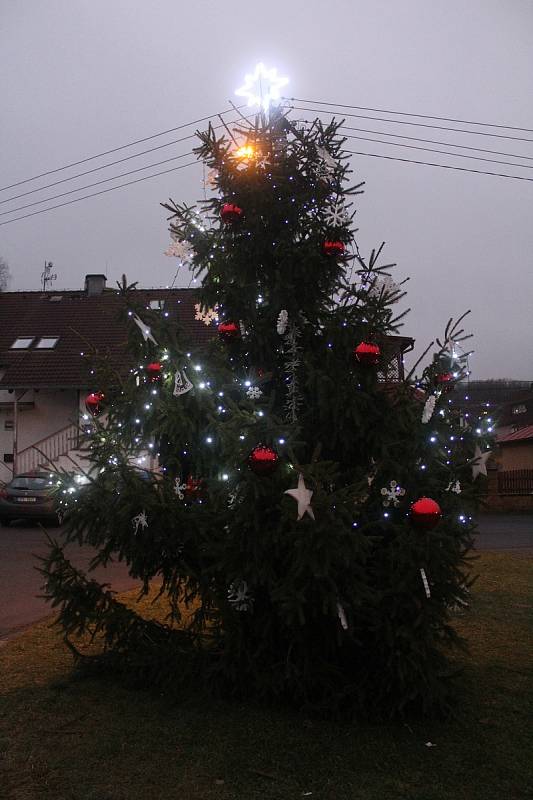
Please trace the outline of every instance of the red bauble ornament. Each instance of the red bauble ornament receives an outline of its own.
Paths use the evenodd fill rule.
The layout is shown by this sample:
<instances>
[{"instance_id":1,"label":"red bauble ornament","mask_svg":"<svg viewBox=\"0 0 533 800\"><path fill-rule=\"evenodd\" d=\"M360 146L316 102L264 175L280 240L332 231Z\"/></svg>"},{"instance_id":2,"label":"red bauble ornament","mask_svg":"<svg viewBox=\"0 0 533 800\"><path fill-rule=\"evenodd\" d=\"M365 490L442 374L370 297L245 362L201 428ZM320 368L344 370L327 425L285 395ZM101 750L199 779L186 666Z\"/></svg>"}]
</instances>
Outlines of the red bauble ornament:
<instances>
[{"instance_id":1,"label":"red bauble ornament","mask_svg":"<svg viewBox=\"0 0 533 800\"><path fill-rule=\"evenodd\" d=\"M239 324L233 321L226 321L219 323L217 330L219 335L221 339L227 342L232 341L239 339L241 335L240 326Z\"/></svg>"},{"instance_id":2,"label":"red bauble ornament","mask_svg":"<svg viewBox=\"0 0 533 800\"><path fill-rule=\"evenodd\" d=\"M146 367L146 371L148 378L150 382L160 382L162 375L162 365L158 362L150 362Z\"/></svg>"},{"instance_id":3,"label":"red bauble ornament","mask_svg":"<svg viewBox=\"0 0 533 800\"><path fill-rule=\"evenodd\" d=\"M88 395L85 400L85 405L87 410L91 415L96 416L101 412L101 405L104 400L105 395L101 392L95 392Z\"/></svg>"},{"instance_id":4,"label":"red bauble ornament","mask_svg":"<svg viewBox=\"0 0 533 800\"><path fill-rule=\"evenodd\" d=\"M189 476L186 481L186 484L184 490L184 497L189 502L200 501L205 499L207 487L204 479L196 479Z\"/></svg>"},{"instance_id":5,"label":"red bauble ornament","mask_svg":"<svg viewBox=\"0 0 533 800\"><path fill-rule=\"evenodd\" d=\"M346 247L344 243L340 241L324 240L322 247L323 253L328 256L335 257L340 257L344 255Z\"/></svg>"},{"instance_id":6,"label":"red bauble ornament","mask_svg":"<svg viewBox=\"0 0 533 800\"><path fill-rule=\"evenodd\" d=\"M449 372L445 372L436 374L434 379L435 385L439 388L445 393L452 391L454 387L454 378L453 373Z\"/></svg>"},{"instance_id":7,"label":"red bauble ornament","mask_svg":"<svg viewBox=\"0 0 533 800\"><path fill-rule=\"evenodd\" d=\"M220 211L220 215L223 223L228 224L232 224L236 222L240 221L244 213L242 208L235 204L231 203L224 203Z\"/></svg>"},{"instance_id":8,"label":"red bauble ornament","mask_svg":"<svg viewBox=\"0 0 533 800\"><path fill-rule=\"evenodd\" d=\"M262 445L258 445L253 449L248 457L248 465L255 474L261 476L267 476L272 474L277 468L279 461L279 456L277 452L268 446Z\"/></svg>"},{"instance_id":9,"label":"red bauble ornament","mask_svg":"<svg viewBox=\"0 0 533 800\"><path fill-rule=\"evenodd\" d=\"M377 344L366 342L361 342L354 350L354 354L358 362L365 365L370 365L374 366L378 363L381 353L380 348Z\"/></svg>"},{"instance_id":10,"label":"red bauble ornament","mask_svg":"<svg viewBox=\"0 0 533 800\"><path fill-rule=\"evenodd\" d=\"M410 516L412 524L418 529L428 531L433 529L440 521L442 514L440 506L432 498L422 497L411 505Z\"/></svg>"}]
</instances>

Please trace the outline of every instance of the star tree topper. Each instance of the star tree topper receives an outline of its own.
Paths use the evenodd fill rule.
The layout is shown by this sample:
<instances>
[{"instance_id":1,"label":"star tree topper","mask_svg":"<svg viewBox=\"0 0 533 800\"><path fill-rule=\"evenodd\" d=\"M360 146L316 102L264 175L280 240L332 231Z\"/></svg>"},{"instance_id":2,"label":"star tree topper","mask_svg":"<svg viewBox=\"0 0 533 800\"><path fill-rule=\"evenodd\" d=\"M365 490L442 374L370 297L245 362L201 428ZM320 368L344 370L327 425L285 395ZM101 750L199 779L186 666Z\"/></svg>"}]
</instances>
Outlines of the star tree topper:
<instances>
[{"instance_id":1,"label":"star tree topper","mask_svg":"<svg viewBox=\"0 0 533 800\"><path fill-rule=\"evenodd\" d=\"M249 107L256 106L260 106L264 112L268 112L270 105L280 99L280 89L288 84L289 78L278 76L276 67L269 69L261 62L256 65L255 71L246 75L244 84L234 92L237 96L245 98Z\"/></svg>"},{"instance_id":2,"label":"star tree topper","mask_svg":"<svg viewBox=\"0 0 533 800\"><path fill-rule=\"evenodd\" d=\"M298 485L296 489L286 490L284 493L289 495L297 501L298 505L298 520L299 522L306 513L315 521L315 518L313 510L310 504L313 495L313 491L307 489L305 485L304 479L302 474L299 474L298 481Z\"/></svg>"}]
</instances>

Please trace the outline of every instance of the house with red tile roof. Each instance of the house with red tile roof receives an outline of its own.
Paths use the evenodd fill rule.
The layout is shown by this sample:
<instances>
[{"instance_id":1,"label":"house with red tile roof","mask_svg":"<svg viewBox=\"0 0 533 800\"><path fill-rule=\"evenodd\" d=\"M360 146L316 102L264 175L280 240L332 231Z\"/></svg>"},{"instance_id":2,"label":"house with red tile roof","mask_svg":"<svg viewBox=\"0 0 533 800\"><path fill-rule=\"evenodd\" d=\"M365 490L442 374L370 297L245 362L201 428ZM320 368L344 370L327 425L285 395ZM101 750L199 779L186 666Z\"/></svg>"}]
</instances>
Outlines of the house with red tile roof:
<instances>
[{"instance_id":1,"label":"house with red tile roof","mask_svg":"<svg viewBox=\"0 0 533 800\"><path fill-rule=\"evenodd\" d=\"M0 481L9 481L12 475L37 468L48 459L67 468L77 457L78 424L87 393L98 389L91 376L90 361L84 354L90 351L105 355L113 367L123 367L132 361L127 349L128 331L122 315L123 299L117 290L107 288L105 275L86 275L84 290L0 292ZM206 343L216 333L216 326L195 319L195 289L143 289L135 288L135 303L157 310L174 320L195 345ZM396 383L403 378L403 353L412 348L413 340L406 337L390 337L387 342L387 365L380 378L387 384Z\"/></svg>"}]
</instances>

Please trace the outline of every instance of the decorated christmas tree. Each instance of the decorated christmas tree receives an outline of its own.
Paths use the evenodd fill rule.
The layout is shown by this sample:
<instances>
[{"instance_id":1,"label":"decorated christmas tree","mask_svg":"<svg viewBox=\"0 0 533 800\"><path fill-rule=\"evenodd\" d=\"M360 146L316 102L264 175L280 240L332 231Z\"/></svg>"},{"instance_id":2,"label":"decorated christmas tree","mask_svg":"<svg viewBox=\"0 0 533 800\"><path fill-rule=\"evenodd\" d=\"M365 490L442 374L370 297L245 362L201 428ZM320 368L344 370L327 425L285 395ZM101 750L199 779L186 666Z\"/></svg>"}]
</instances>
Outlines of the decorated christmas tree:
<instances>
[{"instance_id":1,"label":"decorated christmas tree","mask_svg":"<svg viewBox=\"0 0 533 800\"><path fill-rule=\"evenodd\" d=\"M87 398L90 421L86 439L93 465L85 487L74 492L67 476L61 477L68 539L93 545L99 552L92 566L119 557L147 593L154 590L169 604L167 620L144 619L90 577L73 568L57 544L43 566L47 592L56 607L68 641L80 662L116 670L137 683L195 687L215 694L282 702L332 713L443 711L450 703L450 646L459 643L451 622L455 607L468 603L468 555L474 526L470 515L486 461L487 430L461 416L452 403L454 384L465 376L465 358L456 351L464 336L459 323L449 323L421 377L403 376L397 336L403 315L395 312L405 292L390 276L392 265L380 265L382 247L365 259L358 248L353 220L362 184L351 185L351 171L336 122L298 125L280 111L265 112L219 134L211 127L199 136L198 156L208 170L210 195L196 207L168 202L172 244L167 252L188 263L200 281L196 311L212 328L212 338L203 348L190 341L160 313L138 304L135 287L120 286L132 346L132 369L119 375L96 363L94 392ZM90 654L74 642L74 634L96 634L100 649ZM140 472L137 459L152 454L151 469Z\"/></svg>"}]
</instances>

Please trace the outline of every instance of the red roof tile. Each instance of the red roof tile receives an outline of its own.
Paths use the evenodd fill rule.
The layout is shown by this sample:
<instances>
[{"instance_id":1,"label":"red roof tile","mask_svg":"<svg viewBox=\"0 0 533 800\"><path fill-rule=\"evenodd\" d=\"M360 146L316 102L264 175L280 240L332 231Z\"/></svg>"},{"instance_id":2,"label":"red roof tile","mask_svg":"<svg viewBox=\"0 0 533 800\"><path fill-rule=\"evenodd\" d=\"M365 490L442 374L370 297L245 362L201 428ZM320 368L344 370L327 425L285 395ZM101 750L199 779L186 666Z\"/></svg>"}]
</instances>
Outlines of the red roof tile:
<instances>
[{"instance_id":1,"label":"red roof tile","mask_svg":"<svg viewBox=\"0 0 533 800\"><path fill-rule=\"evenodd\" d=\"M80 388L90 386L88 359L80 355L94 346L100 353L108 353L114 366L119 367L127 360L127 328L121 318L123 299L116 291L106 290L103 294L91 296L82 291L46 292L12 292L0 293L0 376L0 388ZM194 305L196 301L193 289L139 289L135 291L135 301L147 306L151 299L165 299L165 308L195 345L206 343L213 335L213 329L194 319ZM48 337L59 336L56 348L39 350L33 345L28 349L10 349L16 338L27 337Z\"/></svg>"},{"instance_id":2,"label":"red roof tile","mask_svg":"<svg viewBox=\"0 0 533 800\"><path fill-rule=\"evenodd\" d=\"M498 444L514 442L528 440L533 438L533 425L530 425L519 428L518 430L503 434L497 435L497 440Z\"/></svg>"}]
</instances>

